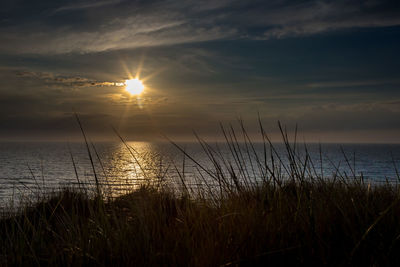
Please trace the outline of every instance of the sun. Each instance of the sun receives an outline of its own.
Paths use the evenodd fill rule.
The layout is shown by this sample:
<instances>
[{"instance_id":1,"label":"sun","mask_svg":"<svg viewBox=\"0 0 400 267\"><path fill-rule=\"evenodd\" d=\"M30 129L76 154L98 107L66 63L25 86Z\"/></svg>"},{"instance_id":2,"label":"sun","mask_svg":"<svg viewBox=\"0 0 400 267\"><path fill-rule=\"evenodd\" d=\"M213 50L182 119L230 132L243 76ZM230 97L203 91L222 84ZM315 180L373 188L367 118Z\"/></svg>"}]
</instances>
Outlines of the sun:
<instances>
[{"instance_id":1,"label":"sun","mask_svg":"<svg viewBox=\"0 0 400 267\"><path fill-rule=\"evenodd\" d=\"M138 95L142 93L145 87L144 88L143 82L136 78L134 79L130 79L125 81L126 88L125 88L127 92L128 92L132 95Z\"/></svg>"}]
</instances>

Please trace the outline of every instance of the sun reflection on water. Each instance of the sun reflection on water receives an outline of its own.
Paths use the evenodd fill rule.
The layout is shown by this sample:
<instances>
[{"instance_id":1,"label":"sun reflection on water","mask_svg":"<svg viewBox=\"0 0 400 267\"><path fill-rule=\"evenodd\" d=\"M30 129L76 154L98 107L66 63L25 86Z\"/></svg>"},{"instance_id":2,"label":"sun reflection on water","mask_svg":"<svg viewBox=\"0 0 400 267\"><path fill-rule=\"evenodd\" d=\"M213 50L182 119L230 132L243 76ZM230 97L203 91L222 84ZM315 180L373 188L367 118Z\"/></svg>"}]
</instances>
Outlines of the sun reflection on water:
<instances>
[{"instance_id":1,"label":"sun reflection on water","mask_svg":"<svg viewBox=\"0 0 400 267\"><path fill-rule=\"evenodd\" d=\"M102 181L105 189L113 197L132 191L138 188L142 185L157 185L168 179L168 168L170 159L166 158L162 152L162 148L153 143L145 142L127 142L128 147L122 143L113 146L112 151L108 151L102 155L105 168L105 176L103 172Z\"/></svg>"}]
</instances>

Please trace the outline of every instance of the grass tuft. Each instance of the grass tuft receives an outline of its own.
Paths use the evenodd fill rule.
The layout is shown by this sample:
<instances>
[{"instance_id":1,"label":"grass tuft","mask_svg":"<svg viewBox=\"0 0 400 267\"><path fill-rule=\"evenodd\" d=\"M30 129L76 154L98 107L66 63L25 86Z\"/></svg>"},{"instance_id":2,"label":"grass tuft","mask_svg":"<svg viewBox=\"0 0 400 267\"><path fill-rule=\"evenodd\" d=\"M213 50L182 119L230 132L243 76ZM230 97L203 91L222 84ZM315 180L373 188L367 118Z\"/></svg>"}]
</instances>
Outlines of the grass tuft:
<instances>
[{"instance_id":1,"label":"grass tuft","mask_svg":"<svg viewBox=\"0 0 400 267\"><path fill-rule=\"evenodd\" d=\"M287 132L280 125L286 152L278 153L261 127L264 143L264 151L259 155L241 122L240 132L236 134L233 128L221 128L226 140L225 145L231 154L229 160L219 149L198 137L198 140L209 160L207 167L201 164L183 148L173 143L184 155L183 160L191 160L198 169L200 188L193 190L185 177L184 162L182 172L175 166L182 187L165 186L165 181L144 185L132 192L116 198L105 197L96 180L97 194L90 194L87 190L67 189L44 196L36 204L24 206L15 214L4 215L0 222L0 233L2 240L0 251L0 266L27 265L66 265L85 266L89 265L108 266L128 265L151 266L243 266L247 265L298 266L316 265L321 266L396 266L400 261L400 189L397 184L371 184L357 176L355 171L348 177L336 172L330 177L324 177L308 155L300 154L296 143L290 143ZM288 161L285 165L284 156Z\"/></svg>"}]
</instances>

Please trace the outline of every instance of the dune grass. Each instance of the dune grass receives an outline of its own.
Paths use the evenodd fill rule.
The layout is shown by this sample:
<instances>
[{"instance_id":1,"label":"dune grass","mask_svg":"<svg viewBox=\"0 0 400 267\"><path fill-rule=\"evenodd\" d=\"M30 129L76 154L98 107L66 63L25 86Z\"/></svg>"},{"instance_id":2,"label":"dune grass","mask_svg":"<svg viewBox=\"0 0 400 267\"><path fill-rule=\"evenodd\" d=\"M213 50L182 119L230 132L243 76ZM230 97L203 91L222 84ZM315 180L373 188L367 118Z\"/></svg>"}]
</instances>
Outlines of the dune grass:
<instances>
[{"instance_id":1,"label":"dune grass","mask_svg":"<svg viewBox=\"0 0 400 267\"><path fill-rule=\"evenodd\" d=\"M264 266L268 264L274 266L396 266L400 261L400 189L397 184L370 184L353 172L348 177L337 172L326 178L319 172L307 153L299 155L295 140L292 144L281 126L286 151L284 155L277 153L260 124L261 133L264 139L264 152L258 155L241 123L240 140L235 130L222 128L225 144L231 153L230 161L216 148L198 138L211 163L212 169L202 165L182 148L175 144L182 152L187 160L191 160L198 168L202 187L192 191L183 172L176 168L181 187L169 187L159 176L160 182L146 184L128 194L115 198L107 198L97 179L95 196L82 189L68 189L46 196L33 205L21 207L19 211L0 220L0 233L2 240L0 251L0 266L24 265L131 266ZM255 173L260 176L256 182L250 174ZM288 158L287 164L283 163L282 157ZM345 157L345 162L352 166Z\"/></svg>"}]
</instances>

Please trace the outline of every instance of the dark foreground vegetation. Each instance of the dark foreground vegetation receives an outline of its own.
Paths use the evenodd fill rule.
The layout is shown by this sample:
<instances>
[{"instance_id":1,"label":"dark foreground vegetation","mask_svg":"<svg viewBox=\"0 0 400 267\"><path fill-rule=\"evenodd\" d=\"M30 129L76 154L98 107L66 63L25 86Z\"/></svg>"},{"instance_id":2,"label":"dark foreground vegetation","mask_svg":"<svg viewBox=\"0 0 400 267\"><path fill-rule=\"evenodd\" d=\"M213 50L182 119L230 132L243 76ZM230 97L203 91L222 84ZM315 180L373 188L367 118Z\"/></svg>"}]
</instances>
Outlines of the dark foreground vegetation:
<instances>
[{"instance_id":1,"label":"dark foreground vegetation","mask_svg":"<svg viewBox=\"0 0 400 267\"><path fill-rule=\"evenodd\" d=\"M107 200L98 184L96 196L91 198L85 190L65 190L43 198L33 206L21 208L17 214L6 216L0 221L1 248L0 253L1 266L25 265L120 266L268 266L400 266L400 191L397 185L390 184L372 185L355 175L348 177L335 173L327 179L319 175L307 155L299 156L283 134L289 164L285 168L267 139L269 155L253 155L251 141L244 133L244 142L240 146L232 133L225 133L227 145L231 150L234 159L229 163L207 144L199 140L213 164L215 170L203 169L209 175L208 179L218 185L216 189L206 182L195 192L189 190L182 173L176 170L181 178L181 189L162 186L162 183L145 185L129 194ZM257 168L260 178L258 183L246 178L252 168Z\"/></svg>"},{"instance_id":2,"label":"dark foreground vegetation","mask_svg":"<svg viewBox=\"0 0 400 267\"><path fill-rule=\"evenodd\" d=\"M217 200L198 199L193 200L186 196L178 196L171 192L165 192L146 187L107 203L98 198L90 199L84 194L66 190L30 208L26 208L20 215L0 221L1 247L1 265L84 265L91 264L103 266L127 265L210 266L262 265L269 264L280 266L295 265L324 265L395 266L400 260L400 215L399 194L392 187L374 187L328 182L301 183L288 183L280 187L264 184L250 191L235 192Z\"/></svg>"}]
</instances>

